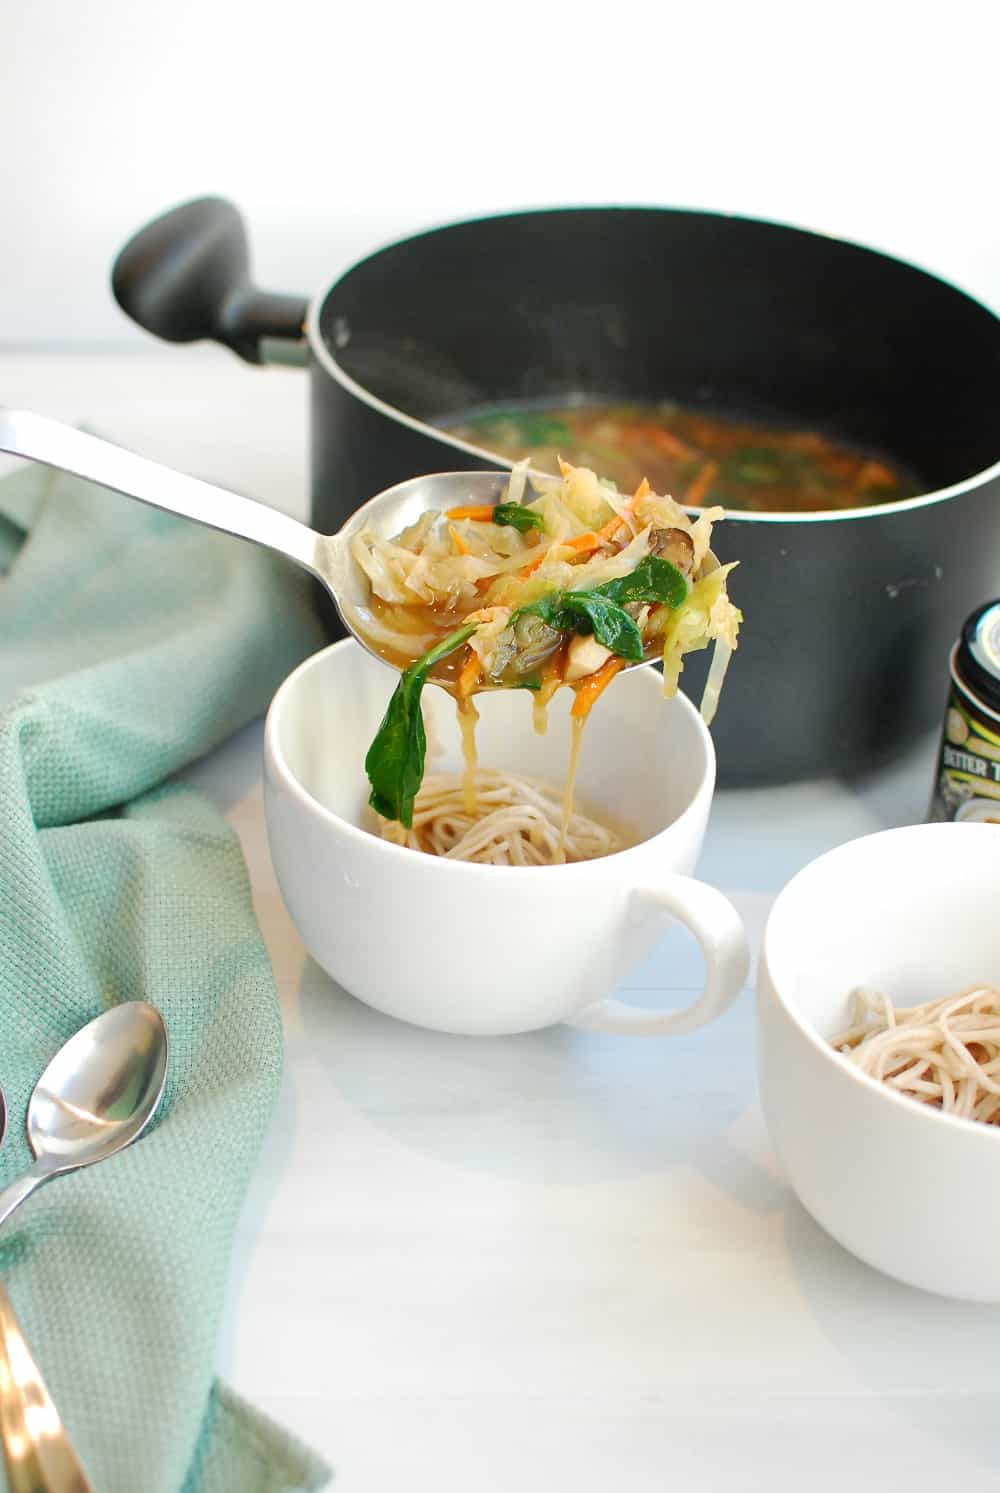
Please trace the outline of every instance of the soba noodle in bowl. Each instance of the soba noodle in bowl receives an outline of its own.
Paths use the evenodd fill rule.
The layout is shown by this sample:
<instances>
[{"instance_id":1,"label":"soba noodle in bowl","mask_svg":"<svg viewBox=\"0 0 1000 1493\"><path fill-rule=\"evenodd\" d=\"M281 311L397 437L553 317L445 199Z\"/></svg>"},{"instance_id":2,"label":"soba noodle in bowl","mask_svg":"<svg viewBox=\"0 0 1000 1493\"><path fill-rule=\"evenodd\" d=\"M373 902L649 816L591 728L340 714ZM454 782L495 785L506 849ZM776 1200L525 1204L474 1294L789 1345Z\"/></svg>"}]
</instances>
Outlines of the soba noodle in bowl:
<instances>
[{"instance_id":1,"label":"soba noodle in bowl","mask_svg":"<svg viewBox=\"0 0 1000 1493\"><path fill-rule=\"evenodd\" d=\"M721 566L710 549L712 529L723 510L706 508L694 521L670 497L654 494L645 481L625 497L589 470L563 465L560 479L539 479L529 491L526 468L516 469L502 504L425 513L407 530L388 540L362 530L352 541L352 556L370 584L370 603L360 621L368 644L403 673L366 759L371 804L388 839L429 854L534 867L609 854L617 847L615 837L573 808L573 790L584 724L593 705L624 666L658 658L663 661L665 694L676 693L686 653L712 645L716 648L701 707L706 721L711 721L742 617L726 592L731 565ZM565 792L508 775L498 765L483 773L476 765L474 696L485 690L518 690L530 696L536 731L545 732L549 701L563 685L573 690L573 728ZM426 748L420 696L428 679L454 695L462 730L466 772L422 785Z\"/></svg>"},{"instance_id":2,"label":"soba noodle in bowl","mask_svg":"<svg viewBox=\"0 0 1000 1493\"><path fill-rule=\"evenodd\" d=\"M898 1008L885 994L859 989L851 993L851 1026L832 1039L832 1044L863 1071L917 1101L953 1115L1000 1125L1000 985L980 984L914 1007Z\"/></svg>"}]
</instances>

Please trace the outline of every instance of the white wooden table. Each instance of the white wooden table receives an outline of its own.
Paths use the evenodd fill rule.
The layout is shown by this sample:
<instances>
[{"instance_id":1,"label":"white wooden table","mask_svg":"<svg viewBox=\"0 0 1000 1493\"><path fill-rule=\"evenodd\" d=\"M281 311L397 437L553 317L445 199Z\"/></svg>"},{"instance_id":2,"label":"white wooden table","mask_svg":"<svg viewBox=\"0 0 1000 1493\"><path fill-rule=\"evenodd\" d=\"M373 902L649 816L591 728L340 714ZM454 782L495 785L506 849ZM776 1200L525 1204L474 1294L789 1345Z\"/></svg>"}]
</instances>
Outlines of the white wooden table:
<instances>
[{"instance_id":1,"label":"white wooden table","mask_svg":"<svg viewBox=\"0 0 1000 1493\"><path fill-rule=\"evenodd\" d=\"M713 1027L685 1039L609 1039L560 1028L509 1039L450 1038L397 1024L346 997L310 962L283 908L269 864L259 790L260 727L255 725L191 772L240 833L281 996L287 1049L284 1089L242 1217L218 1356L220 1372L244 1394L317 1447L337 1466L342 1493L389 1493L402 1487L446 1493L650 1493L903 1487L905 1479L987 1493L1000 1479L1000 1311L949 1303L897 1285L850 1258L810 1221L776 1171L755 1093L751 992ZM305 515L306 380L290 370L248 370L216 348L129 355L0 355L0 400L91 422L136 449ZM891 771L866 780L718 794L700 870L740 906L756 944L775 891L812 856L852 836L924 817L936 744L929 738ZM681 997L698 982L698 956L678 933L631 982L633 999L668 987Z\"/></svg>"}]
</instances>

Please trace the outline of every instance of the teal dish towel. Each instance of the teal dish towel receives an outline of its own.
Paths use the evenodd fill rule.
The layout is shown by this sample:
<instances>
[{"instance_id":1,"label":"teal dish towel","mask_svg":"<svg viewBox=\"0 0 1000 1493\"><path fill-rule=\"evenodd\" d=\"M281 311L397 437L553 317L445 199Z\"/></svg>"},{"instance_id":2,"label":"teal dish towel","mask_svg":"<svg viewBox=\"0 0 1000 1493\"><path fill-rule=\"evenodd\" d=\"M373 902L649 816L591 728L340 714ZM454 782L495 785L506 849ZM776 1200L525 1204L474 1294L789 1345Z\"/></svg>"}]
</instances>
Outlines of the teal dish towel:
<instances>
[{"instance_id":1,"label":"teal dish towel","mask_svg":"<svg viewBox=\"0 0 1000 1493\"><path fill-rule=\"evenodd\" d=\"M234 1229L279 1086L283 1034L271 968L256 925L240 844L212 805L171 777L262 712L283 676L324 641L300 573L261 550L40 467L23 467L0 483L0 1072L9 1110L9 1132L0 1153L0 1182L7 1183L32 1163L23 1123L31 1088L56 1050L77 1028L114 1003L143 997L163 1013L172 1045L167 1092L153 1128L136 1145L105 1163L54 1181L22 1207L0 1234L0 1269L37 1361L97 1493L270 1493L321 1488L329 1474L318 1459L215 1380L213 1364Z\"/></svg>"}]
</instances>

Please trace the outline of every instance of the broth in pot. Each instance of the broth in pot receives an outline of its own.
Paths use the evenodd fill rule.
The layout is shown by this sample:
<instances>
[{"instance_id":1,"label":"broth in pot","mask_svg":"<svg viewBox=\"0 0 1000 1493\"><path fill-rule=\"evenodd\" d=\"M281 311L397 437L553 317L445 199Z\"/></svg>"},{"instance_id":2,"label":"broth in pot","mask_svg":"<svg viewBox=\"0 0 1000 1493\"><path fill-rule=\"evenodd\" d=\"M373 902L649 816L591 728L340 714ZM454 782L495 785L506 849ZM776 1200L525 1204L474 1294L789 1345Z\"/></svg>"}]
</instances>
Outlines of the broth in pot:
<instances>
[{"instance_id":1,"label":"broth in pot","mask_svg":"<svg viewBox=\"0 0 1000 1493\"><path fill-rule=\"evenodd\" d=\"M669 494L687 507L718 505L733 511L799 513L864 507L915 496L922 484L892 460L874 452L864 452L812 430L783 428L664 402L656 404L620 403L524 404L470 411L440 424L450 434L515 462L527 458L534 469L557 474L559 459L599 471L622 491L632 491L644 475L656 491Z\"/></svg>"}]
</instances>

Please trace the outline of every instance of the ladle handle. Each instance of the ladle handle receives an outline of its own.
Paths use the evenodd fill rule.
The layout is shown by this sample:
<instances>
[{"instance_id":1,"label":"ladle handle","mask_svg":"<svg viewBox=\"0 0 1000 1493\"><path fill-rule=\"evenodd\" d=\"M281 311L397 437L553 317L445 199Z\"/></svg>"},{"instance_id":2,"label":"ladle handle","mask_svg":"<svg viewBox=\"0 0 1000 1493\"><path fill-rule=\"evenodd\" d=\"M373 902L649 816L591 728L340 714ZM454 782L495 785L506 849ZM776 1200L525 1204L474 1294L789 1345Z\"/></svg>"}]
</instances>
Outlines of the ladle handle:
<instances>
[{"instance_id":1,"label":"ladle handle","mask_svg":"<svg viewBox=\"0 0 1000 1493\"><path fill-rule=\"evenodd\" d=\"M136 499L154 507L263 546L288 557L321 580L320 547L328 542L302 523L259 502L180 473L71 426L45 416L0 406L0 450L60 469Z\"/></svg>"},{"instance_id":2,"label":"ladle handle","mask_svg":"<svg viewBox=\"0 0 1000 1493\"><path fill-rule=\"evenodd\" d=\"M73 1447L42 1376L30 1352L7 1292L0 1282L0 1433L9 1493L93 1493L92 1486Z\"/></svg>"}]
</instances>

